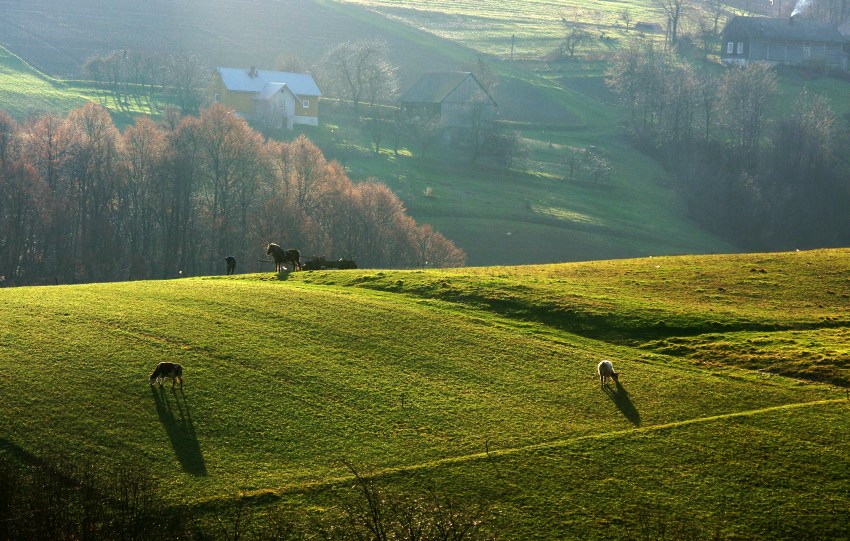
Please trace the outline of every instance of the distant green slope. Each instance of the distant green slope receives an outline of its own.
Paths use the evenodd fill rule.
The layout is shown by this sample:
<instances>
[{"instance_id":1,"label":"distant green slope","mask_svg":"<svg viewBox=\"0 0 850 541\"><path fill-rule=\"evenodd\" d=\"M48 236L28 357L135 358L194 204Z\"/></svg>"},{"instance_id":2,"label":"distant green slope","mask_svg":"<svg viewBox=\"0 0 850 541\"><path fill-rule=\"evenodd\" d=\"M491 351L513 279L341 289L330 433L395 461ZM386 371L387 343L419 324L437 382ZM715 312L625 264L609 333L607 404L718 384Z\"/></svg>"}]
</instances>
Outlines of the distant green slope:
<instances>
[{"instance_id":1,"label":"distant green slope","mask_svg":"<svg viewBox=\"0 0 850 541\"><path fill-rule=\"evenodd\" d=\"M30 113L50 112L63 115L72 109L80 106L89 101L83 93L61 82L43 75L19 57L0 46L0 102L4 111L22 121Z\"/></svg>"},{"instance_id":2,"label":"distant green slope","mask_svg":"<svg viewBox=\"0 0 850 541\"><path fill-rule=\"evenodd\" d=\"M441 490L469 500L485 495L499 516L502 539L556 539L565 531L601 539L624 528L636 506L662 506L677 520L694 515L708 531L753 538L782 538L776 527L798 528L800 515L831 513L834 519L812 531L847 531L849 504L839 474L850 470L848 402L839 388L782 377L785 368L766 365L742 369L755 349L797 357L798 363L830 367L837 381L846 373L846 342L828 358L816 356L825 332L847 333L850 251L644 259L547 266L431 271L332 271L0 290L5 317L0 322L0 448L27 453L55 450L108 464L126 461L158 473L171 502L181 505L230 505L241 495L264 495L295 510L334 504L327 491L347 486L346 461L380 475L383 481L409 491L435 483ZM671 340L695 338L714 345L755 331L719 360L667 349ZM184 390L149 388L147 372L164 359L186 366ZM601 391L593 368L601 358L613 359L623 386ZM792 333L770 345L771 333ZM769 518L752 508L772 510Z\"/></svg>"}]
</instances>

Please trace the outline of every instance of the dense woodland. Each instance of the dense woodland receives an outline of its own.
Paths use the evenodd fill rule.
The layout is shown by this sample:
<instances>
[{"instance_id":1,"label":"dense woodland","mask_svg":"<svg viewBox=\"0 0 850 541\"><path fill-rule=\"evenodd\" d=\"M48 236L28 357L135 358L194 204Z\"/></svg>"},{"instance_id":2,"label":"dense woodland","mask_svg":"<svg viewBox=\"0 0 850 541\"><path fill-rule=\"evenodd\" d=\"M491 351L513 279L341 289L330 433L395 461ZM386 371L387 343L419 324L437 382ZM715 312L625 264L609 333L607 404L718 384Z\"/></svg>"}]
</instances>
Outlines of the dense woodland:
<instances>
[{"instance_id":1,"label":"dense woodland","mask_svg":"<svg viewBox=\"0 0 850 541\"><path fill-rule=\"evenodd\" d=\"M780 89L775 68L762 64L726 68L723 72L700 71L672 50L662 50L649 44L621 49L610 66L608 82L627 107L630 131L637 147L664 163L689 206L690 215L710 230L748 250L768 250L847 245L850 240L850 217L846 212L850 197L850 119L835 115L827 98L802 92L791 110L778 112L774 102Z\"/></svg>"},{"instance_id":2,"label":"dense woodland","mask_svg":"<svg viewBox=\"0 0 850 541\"><path fill-rule=\"evenodd\" d=\"M362 266L390 267L455 266L464 264L465 253L427 225L419 226L406 213L401 201L386 186L370 180L354 185L337 163L327 161L317 147L304 137L291 142L267 141L224 107L212 106L191 117L169 112L159 124L143 116L121 134L105 108L91 103L62 117L47 115L19 124L6 114L0 114L0 274L6 284L64 283L159 278L224 272L224 256L236 256L239 271L271 270L263 248L268 241L300 249L304 255L354 258Z\"/></svg>"}]
</instances>

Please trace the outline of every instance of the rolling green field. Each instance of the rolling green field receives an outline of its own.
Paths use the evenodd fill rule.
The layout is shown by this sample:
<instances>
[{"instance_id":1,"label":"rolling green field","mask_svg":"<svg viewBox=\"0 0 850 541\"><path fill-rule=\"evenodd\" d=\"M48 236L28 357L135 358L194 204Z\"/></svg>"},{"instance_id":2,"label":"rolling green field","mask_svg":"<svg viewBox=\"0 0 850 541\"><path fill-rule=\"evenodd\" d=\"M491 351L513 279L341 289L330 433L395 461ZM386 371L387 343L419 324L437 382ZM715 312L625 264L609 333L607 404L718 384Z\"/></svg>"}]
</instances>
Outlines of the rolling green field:
<instances>
[{"instance_id":1,"label":"rolling green field","mask_svg":"<svg viewBox=\"0 0 850 541\"><path fill-rule=\"evenodd\" d=\"M847 536L850 462L847 330L850 324L850 250L825 250L793 253L648 258L554 265L407 271L358 270L245 275L126 283L0 289L4 315L0 328L0 448L19 457L51 450L109 465L127 461L155 472L173 506L220 511L241 502L261 502L264 510L321 512L334 506L333 495L351 485L350 463L397 490L414 492L428 486L465 501L486 501L500 539L625 538L636 528L676 528L725 539L821 539ZM149 387L146 374L163 359L185 365L184 390ZM621 374L620 385L600 388L594 365L603 358L611 358Z\"/></svg>"},{"instance_id":2,"label":"rolling green field","mask_svg":"<svg viewBox=\"0 0 850 541\"><path fill-rule=\"evenodd\" d=\"M3 105L3 110L22 119L31 112L40 113L49 112L63 114L69 110L84 105L88 99L82 94L59 81L48 77L37 71L19 57L4 48L0 47L0 101Z\"/></svg>"},{"instance_id":3,"label":"rolling green field","mask_svg":"<svg viewBox=\"0 0 850 541\"><path fill-rule=\"evenodd\" d=\"M563 36L564 28L561 18L582 23L591 31L604 32L617 40L629 36L620 18L621 11L628 10L631 16L630 27L639 22L657 23L661 20L649 1L631 0L613 2L599 1L581 2L576 0L474 1L429 0L416 3L415 8L402 0L337 0L343 3L359 5L414 27L423 28L447 40L460 43L487 54L506 59L510 58L511 37L514 37L514 59L537 60L551 53ZM582 47L593 51L597 47Z\"/></svg>"}]
</instances>

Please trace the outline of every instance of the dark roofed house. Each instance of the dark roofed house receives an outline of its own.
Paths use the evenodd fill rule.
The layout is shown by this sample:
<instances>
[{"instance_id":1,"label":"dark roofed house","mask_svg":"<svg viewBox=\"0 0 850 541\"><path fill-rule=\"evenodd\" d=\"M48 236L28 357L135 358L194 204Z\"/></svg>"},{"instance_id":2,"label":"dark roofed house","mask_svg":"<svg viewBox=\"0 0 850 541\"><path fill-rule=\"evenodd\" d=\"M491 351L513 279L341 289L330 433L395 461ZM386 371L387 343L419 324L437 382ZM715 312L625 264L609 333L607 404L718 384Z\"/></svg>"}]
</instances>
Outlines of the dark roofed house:
<instances>
[{"instance_id":1,"label":"dark roofed house","mask_svg":"<svg viewBox=\"0 0 850 541\"><path fill-rule=\"evenodd\" d=\"M795 17L783 18L749 17L737 16L730 21L723 30L723 44L721 52L721 59L724 63L743 65L753 62L766 62L778 64L807 65L822 65L830 68L847 69L847 40L836 27L826 23Z\"/></svg>"},{"instance_id":2,"label":"dark roofed house","mask_svg":"<svg viewBox=\"0 0 850 541\"><path fill-rule=\"evenodd\" d=\"M447 128L471 128L481 124L491 123L495 120L497 103L471 72L450 71L424 73L400 98L401 111L408 119L419 120L434 120L441 126Z\"/></svg>"}]
</instances>

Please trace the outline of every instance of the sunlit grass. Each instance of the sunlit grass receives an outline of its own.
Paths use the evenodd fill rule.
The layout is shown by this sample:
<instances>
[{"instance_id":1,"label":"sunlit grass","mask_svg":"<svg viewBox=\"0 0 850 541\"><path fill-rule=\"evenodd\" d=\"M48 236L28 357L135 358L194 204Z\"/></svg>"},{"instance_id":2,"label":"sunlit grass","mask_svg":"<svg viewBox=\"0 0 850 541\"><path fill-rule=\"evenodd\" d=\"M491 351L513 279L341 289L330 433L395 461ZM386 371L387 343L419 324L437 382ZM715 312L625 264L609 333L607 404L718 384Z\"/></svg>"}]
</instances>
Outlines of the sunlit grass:
<instances>
[{"instance_id":1,"label":"sunlit grass","mask_svg":"<svg viewBox=\"0 0 850 541\"><path fill-rule=\"evenodd\" d=\"M4 48L0 46L0 101L4 110L22 120L27 113L35 113L45 111L59 113L84 105L88 100L86 96L59 81L46 77L35 70L21 59Z\"/></svg>"},{"instance_id":2,"label":"sunlit grass","mask_svg":"<svg viewBox=\"0 0 850 541\"><path fill-rule=\"evenodd\" d=\"M462 43L481 52L510 59L512 41L514 48L514 59L539 59L552 53L564 34L563 17L570 21L576 20L586 27L594 39L582 48L586 54L609 49L609 42L596 39L599 33L618 40L628 39L639 32L626 32L624 25L620 20L620 11L628 9L634 25L638 21L656 23L663 19L648 2L632 1L611 3L599 1L592 2L541 0L498 2L494 0L470 1L429 0L415 5L399 0L340 0L346 3L361 5L416 28L421 28L443 38Z\"/></svg>"},{"instance_id":3,"label":"sunlit grass","mask_svg":"<svg viewBox=\"0 0 850 541\"><path fill-rule=\"evenodd\" d=\"M262 495L267 503L278 498L291 510L334 505L333 492L347 484L349 462L404 490L428 485L470 500L485 495L498 516L503 539L549 539L605 522L596 539L631 524L628 513L653 503L678 517L695 516L712 531L743 532L756 539L760 528L797 525L797 508L817 514L847 501L836 473L849 466L845 430L849 430L845 391L815 381L840 381L847 369L846 329L850 318L847 249L796 253L654 258L552 265L396 271L374 269L250 275L125 283L0 289L5 316L0 323L0 419L4 448L37 454L47 448L107 464L125 461L158 472L170 501L180 505L230 505L242 495ZM185 389L150 388L146 374L162 359L185 365ZM621 373L620 386L601 390L593 368L600 358L611 358ZM761 361L774 356L793 358L793 369ZM742 479L756 479L769 490L753 492ZM751 506L771 509L772 527Z\"/></svg>"}]
</instances>

